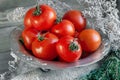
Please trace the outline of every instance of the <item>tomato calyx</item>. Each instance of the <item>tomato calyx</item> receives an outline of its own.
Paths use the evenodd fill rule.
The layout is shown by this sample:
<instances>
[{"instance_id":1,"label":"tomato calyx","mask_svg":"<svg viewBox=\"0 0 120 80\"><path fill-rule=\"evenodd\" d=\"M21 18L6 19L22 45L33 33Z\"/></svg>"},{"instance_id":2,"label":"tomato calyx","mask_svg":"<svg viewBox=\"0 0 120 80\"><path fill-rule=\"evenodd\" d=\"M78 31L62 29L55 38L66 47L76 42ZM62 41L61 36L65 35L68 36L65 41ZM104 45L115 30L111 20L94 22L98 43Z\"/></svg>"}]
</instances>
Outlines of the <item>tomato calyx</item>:
<instances>
[{"instance_id":1,"label":"tomato calyx","mask_svg":"<svg viewBox=\"0 0 120 80\"><path fill-rule=\"evenodd\" d=\"M33 15L38 16L42 13L40 8L38 4L36 7L36 9L33 13Z\"/></svg>"},{"instance_id":2,"label":"tomato calyx","mask_svg":"<svg viewBox=\"0 0 120 80\"><path fill-rule=\"evenodd\" d=\"M59 24L62 20L62 18L57 18L55 22L57 24Z\"/></svg>"},{"instance_id":3,"label":"tomato calyx","mask_svg":"<svg viewBox=\"0 0 120 80\"><path fill-rule=\"evenodd\" d=\"M38 35L38 39L39 41L43 41L45 39L44 36L43 36L39 34Z\"/></svg>"},{"instance_id":4,"label":"tomato calyx","mask_svg":"<svg viewBox=\"0 0 120 80\"><path fill-rule=\"evenodd\" d=\"M78 44L74 41L70 43L69 48L71 51L77 51L79 48Z\"/></svg>"},{"instance_id":5,"label":"tomato calyx","mask_svg":"<svg viewBox=\"0 0 120 80\"><path fill-rule=\"evenodd\" d=\"M24 41L22 37L20 37L19 41L23 44L24 44Z\"/></svg>"}]
</instances>

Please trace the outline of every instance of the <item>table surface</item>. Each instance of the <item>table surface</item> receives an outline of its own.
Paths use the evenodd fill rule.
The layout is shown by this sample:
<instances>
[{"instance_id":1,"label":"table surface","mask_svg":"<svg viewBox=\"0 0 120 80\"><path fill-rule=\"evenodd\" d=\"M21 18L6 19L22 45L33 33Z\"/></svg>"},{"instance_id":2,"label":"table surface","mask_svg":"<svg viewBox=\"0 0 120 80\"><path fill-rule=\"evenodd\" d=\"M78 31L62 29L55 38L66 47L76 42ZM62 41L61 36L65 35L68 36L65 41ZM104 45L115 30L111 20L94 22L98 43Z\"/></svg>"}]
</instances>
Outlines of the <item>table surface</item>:
<instances>
[{"instance_id":1,"label":"table surface","mask_svg":"<svg viewBox=\"0 0 120 80\"><path fill-rule=\"evenodd\" d=\"M12 60L13 59L10 55L10 43L9 40L10 42L9 37L10 32L16 27L11 27L10 25L5 27L2 27L2 25L0 25L0 73L2 73L8 70L8 61ZM34 0L0 0L0 13L5 11L6 10L10 8L13 8L21 6L27 6L34 5L35 4ZM72 6L74 7L72 8L78 8L79 5L76 1L72 0L62 0L60 1L64 1L68 4ZM120 3L120 0L118 0L118 5ZM72 5L72 4L76 4L77 5ZM118 9L120 9L119 6L118 7Z\"/></svg>"}]
</instances>

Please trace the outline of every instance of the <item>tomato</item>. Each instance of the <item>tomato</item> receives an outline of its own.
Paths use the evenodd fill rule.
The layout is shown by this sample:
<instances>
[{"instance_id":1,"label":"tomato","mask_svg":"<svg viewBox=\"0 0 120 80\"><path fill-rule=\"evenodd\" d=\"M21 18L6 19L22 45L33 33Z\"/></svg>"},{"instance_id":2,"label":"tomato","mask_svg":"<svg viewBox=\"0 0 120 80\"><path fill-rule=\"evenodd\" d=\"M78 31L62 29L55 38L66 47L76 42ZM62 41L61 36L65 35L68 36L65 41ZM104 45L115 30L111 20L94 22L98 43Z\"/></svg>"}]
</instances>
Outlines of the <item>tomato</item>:
<instances>
[{"instance_id":1,"label":"tomato","mask_svg":"<svg viewBox=\"0 0 120 80\"><path fill-rule=\"evenodd\" d=\"M57 53L55 48L56 44L57 40L58 42L58 37L51 33L46 33L45 35L41 36L40 36L37 38L35 40L32 44L32 51L34 55L38 58L46 60L52 60L56 58L57 57Z\"/></svg>"},{"instance_id":2,"label":"tomato","mask_svg":"<svg viewBox=\"0 0 120 80\"><path fill-rule=\"evenodd\" d=\"M35 29L31 27L32 28L27 28L23 30L22 34L22 38L25 46L28 50L31 50L32 43L37 36L39 32Z\"/></svg>"},{"instance_id":3,"label":"tomato","mask_svg":"<svg viewBox=\"0 0 120 80\"><path fill-rule=\"evenodd\" d=\"M54 23L54 22L56 19L57 18L55 10L50 7L50 6L43 4L44 5L40 5L40 7L37 7L33 13L34 13L31 18L31 20L33 27L37 29L38 30L47 30L51 28Z\"/></svg>"},{"instance_id":4,"label":"tomato","mask_svg":"<svg viewBox=\"0 0 120 80\"><path fill-rule=\"evenodd\" d=\"M81 12L77 10L70 10L64 14L63 19L66 19L70 21L74 24L76 31L80 31L79 32L83 30L84 28L85 30L86 24L86 20L83 15L82 12Z\"/></svg>"},{"instance_id":5,"label":"tomato","mask_svg":"<svg viewBox=\"0 0 120 80\"><path fill-rule=\"evenodd\" d=\"M66 62L73 62L77 61L80 57L82 53L81 45L79 44L77 40L73 39L75 38L71 36L63 36L65 37L61 37L60 39L56 44L56 49L58 53L58 54L60 57L60 58Z\"/></svg>"},{"instance_id":6,"label":"tomato","mask_svg":"<svg viewBox=\"0 0 120 80\"><path fill-rule=\"evenodd\" d=\"M97 50L101 43L101 36L100 35L96 30L92 29L88 29L84 30L80 33L78 37L82 48L84 50L82 51L88 52L92 52L96 50Z\"/></svg>"},{"instance_id":7,"label":"tomato","mask_svg":"<svg viewBox=\"0 0 120 80\"><path fill-rule=\"evenodd\" d=\"M35 8L32 8L28 10L25 15L24 20L24 24L25 28L28 28L33 27L32 24L31 18L33 11L34 13Z\"/></svg>"},{"instance_id":8,"label":"tomato","mask_svg":"<svg viewBox=\"0 0 120 80\"><path fill-rule=\"evenodd\" d=\"M74 37L77 38L78 38L79 34L78 30L77 32L76 30L75 33Z\"/></svg>"},{"instance_id":9,"label":"tomato","mask_svg":"<svg viewBox=\"0 0 120 80\"><path fill-rule=\"evenodd\" d=\"M53 27L51 31L53 31L51 32L55 34L59 37L63 37L61 36L69 35L73 36L75 34L75 30L74 26L70 21L66 20L62 20L62 21L55 25Z\"/></svg>"}]
</instances>

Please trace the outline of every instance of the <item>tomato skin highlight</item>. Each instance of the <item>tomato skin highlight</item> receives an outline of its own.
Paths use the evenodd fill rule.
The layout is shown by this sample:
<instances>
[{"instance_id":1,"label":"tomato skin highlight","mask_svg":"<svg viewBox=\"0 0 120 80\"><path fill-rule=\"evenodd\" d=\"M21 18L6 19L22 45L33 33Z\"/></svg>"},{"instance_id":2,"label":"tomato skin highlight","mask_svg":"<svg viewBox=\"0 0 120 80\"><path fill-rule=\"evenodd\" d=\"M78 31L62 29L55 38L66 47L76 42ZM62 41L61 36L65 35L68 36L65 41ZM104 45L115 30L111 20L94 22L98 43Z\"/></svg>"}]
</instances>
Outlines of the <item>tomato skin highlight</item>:
<instances>
[{"instance_id":1,"label":"tomato skin highlight","mask_svg":"<svg viewBox=\"0 0 120 80\"><path fill-rule=\"evenodd\" d=\"M75 62L76 61L81 57L82 51L80 44L76 41L75 42L74 39L74 38L70 36L65 36L61 38L60 39L56 44L56 49L58 53L58 54L62 60L64 60L66 62ZM69 46L70 46L71 42L72 42L74 41L74 43L78 46L78 49L76 50L71 50Z\"/></svg>"},{"instance_id":2,"label":"tomato skin highlight","mask_svg":"<svg viewBox=\"0 0 120 80\"><path fill-rule=\"evenodd\" d=\"M78 37L79 39L79 41L83 50L83 51L88 52L92 52L96 51L99 47L101 43L101 36L100 35L96 30L92 29L87 29L85 30L84 30L80 33Z\"/></svg>"},{"instance_id":3,"label":"tomato skin highlight","mask_svg":"<svg viewBox=\"0 0 120 80\"><path fill-rule=\"evenodd\" d=\"M81 31L84 29L85 29L87 21L86 23L86 19L83 15L81 11L75 10L70 10L64 14L63 19L66 19L70 21L74 24L76 31L80 32Z\"/></svg>"},{"instance_id":4,"label":"tomato skin highlight","mask_svg":"<svg viewBox=\"0 0 120 80\"><path fill-rule=\"evenodd\" d=\"M40 41L40 39L39 41L37 37L34 42L32 44L32 51L35 57L36 56L38 58L45 60L54 60L58 55L55 48L56 44L56 43L58 40L58 39L55 35L51 33L47 33L45 36L44 40Z\"/></svg>"},{"instance_id":5,"label":"tomato skin highlight","mask_svg":"<svg viewBox=\"0 0 120 80\"><path fill-rule=\"evenodd\" d=\"M47 30L51 28L55 21L57 17L56 14L55 10L50 7L50 6L43 4L44 5L40 5L40 14L39 15L35 15L33 14L31 18L32 23L33 27L37 29L38 30Z\"/></svg>"},{"instance_id":6,"label":"tomato skin highlight","mask_svg":"<svg viewBox=\"0 0 120 80\"><path fill-rule=\"evenodd\" d=\"M74 26L70 21L66 20L62 20L62 21L55 25L53 27L51 31L51 32L55 34L59 37L66 36L67 35L74 36L75 34L75 30Z\"/></svg>"},{"instance_id":7,"label":"tomato skin highlight","mask_svg":"<svg viewBox=\"0 0 120 80\"><path fill-rule=\"evenodd\" d=\"M31 27L32 28L25 28L22 33L22 37L25 47L29 50L31 50L32 43L37 36L39 32L35 29Z\"/></svg>"}]
</instances>

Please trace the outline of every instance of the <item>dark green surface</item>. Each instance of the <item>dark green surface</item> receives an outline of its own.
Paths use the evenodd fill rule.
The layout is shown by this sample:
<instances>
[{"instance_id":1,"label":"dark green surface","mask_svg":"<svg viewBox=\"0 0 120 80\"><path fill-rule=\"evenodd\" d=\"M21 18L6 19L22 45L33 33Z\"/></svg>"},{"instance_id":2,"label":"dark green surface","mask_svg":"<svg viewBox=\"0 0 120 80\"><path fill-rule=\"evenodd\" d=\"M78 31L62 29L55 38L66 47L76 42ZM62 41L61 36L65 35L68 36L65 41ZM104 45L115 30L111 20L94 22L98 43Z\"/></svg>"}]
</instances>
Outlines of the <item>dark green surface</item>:
<instances>
[{"instance_id":1,"label":"dark green surface","mask_svg":"<svg viewBox=\"0 0 120 80\"><path fill-rule=\"evenodd\" d=\"M82 78L79 78L79 80L120 80L120 51L118 50L116 51L111 51L109 55L111 56L106 57L106 58L103 62L102 60L102 65L100 66L101 67L91 72L86 76Z\"/></svg>"}]
</instances>

